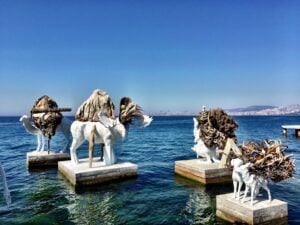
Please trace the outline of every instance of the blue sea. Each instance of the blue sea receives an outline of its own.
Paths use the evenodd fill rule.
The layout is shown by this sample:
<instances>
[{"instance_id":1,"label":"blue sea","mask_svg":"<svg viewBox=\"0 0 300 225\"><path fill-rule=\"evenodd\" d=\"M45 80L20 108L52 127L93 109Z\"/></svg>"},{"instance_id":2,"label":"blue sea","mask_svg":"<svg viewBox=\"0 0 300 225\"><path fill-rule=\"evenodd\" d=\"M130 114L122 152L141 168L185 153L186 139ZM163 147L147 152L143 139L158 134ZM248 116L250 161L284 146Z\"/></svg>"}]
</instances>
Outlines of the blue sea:
<instances>
[{"instance_id":1,"label":"blue sea","mask_svg":"<svg viewBox=\"0 0 300 225\"><path fill-rule=\"evenodd\" d=\"M12 198L12 204L8 209L2 194L3 190L2 183L0 183L0 224L141 224L229 224L216 217L216 194L232 192L232 184L205 186L178 176L174 174L174 161L195 158L195 153L190 149L193 145L193 122L192 117L155 117L151 125L144 129L130 128L127 140L121 141L115 146L119 161L128 161L138 164L138 178L104 184L94 187L79 190L75 190L56 169L29 171L26 166L26 153L36 148L36 141L35 137L27 133L17 117L0 117L0 161L5 169L8 183ZM272 197L288 202L288 224L300 224L300 138L295 137L294 131L289 130L286 139L282 135L281 124L300 124L300 116L271 116L247 117L234 117L239 125L237 133L239 143L248 140L257 140L281 138L283 143L289 146L285 153L294 155L297 167L295 177L284 182L270 185ZM65 143L62 135L58 133L52 140L52 147L59 150ZM81 158L88 155L86 142L78 151Z\"/></svg>"}]
</instances>

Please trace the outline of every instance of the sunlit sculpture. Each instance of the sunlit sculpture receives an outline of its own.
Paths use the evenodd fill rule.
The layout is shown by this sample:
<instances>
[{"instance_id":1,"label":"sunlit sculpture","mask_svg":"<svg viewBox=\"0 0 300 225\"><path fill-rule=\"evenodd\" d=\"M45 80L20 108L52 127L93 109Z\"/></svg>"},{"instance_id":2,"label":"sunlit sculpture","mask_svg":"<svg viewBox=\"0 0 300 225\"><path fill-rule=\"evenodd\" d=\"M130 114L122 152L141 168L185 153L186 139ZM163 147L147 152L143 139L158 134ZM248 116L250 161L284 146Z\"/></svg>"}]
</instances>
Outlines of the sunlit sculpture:
<instances>
[{"instance_id":1,"label":"sunlit sculpture","mask_svg":"<svg viewBox=\"0 0 300 225\"><path fill-rule=\"evenodd\" d=\"M60 113L63 111L69 111L72 109L64 108L58 108L56 102L46 95L39 98L35 103L31 112L31 117L24 115L20 118L20 121L23 125L27 132L37 137L37 145L36 150L37 152L41 151L45 151L45 139L48 143L47 149L49 153L50 149L50 143L52 136L54 136L56 132L61 132L67 141L66 145L61 149L65 152L68 151L68 148L71 142L71 136L70 131L71 121L65 117Z\"/></svg>"},{"instance_id":2,"label":"sunlit sculpture","mask_svg":"<svg viewBox=\"0 0 300 225\"><path fill-rule=\"evenodd\" d=\"M194 122L194 130L193 130L195 146L191 149L196 152L197 158L200 156L206 159L205 163L219 162L216 156L216 152L217 148L220 149L224 149L227 139L230 138L235 140L236 138L235 134L235 130L238 126L231 116L230 116L221 109L212 109L208 111L206 110L205 105L197 118L193 118Z\"/></svg>"},{"instance_id":3,"label":"sunlit sculpture","mask_svg":"<svg viewBox=\"0 0 300 225\"><path fill-rule=\"evenodd\" d=\"M243 165L243 161L241 159L237 158L231 160L231 165L233 168L232 174L232 178L234 190L233 198L236 199L240 200L240 192L243 184L243 180L242 175L238 169L239 167Z\"/></svg>"},{"instance_id":4,"label":"sunlit sculpture","mask_svg":"<svg viewBox=\"0 0 300 225\"><path fill-rule=\"evenodd\" d=\"M271 200L271 195L270 190L268 186L268 179L276 183L287 179L293 176L295 172L295 164L290 155L285 155L279 147L288 147L283 145L280 141L274 140L276 141L265 141L261 143L255 142L250 142L241 146L242 154L239 158L231 159L231 166L233 166L233 170L232 177L233 181L234 191L233 197L238 200L240 199L240 191L243 182L245 185L245 189L244 194L242 200L243 204L250 189L251 196L250 197L252 206L254 200L257 196L262 188L268 193L268 197L269 203Z\"/></svg>"},{"instance_id":5,"label":"sunlit sculpture","mask_svg":"<svg viewBox=\"0 0 300 225\"><path fill-rule=\"evenodd\" d=\"M42 151L46 151L45 146L46 144L45 139L46 141L47 137L45 137L40 129L36 127L33 123L30 122L30 120L29 116L25 115L23 115L20 119L20 123L21 121L23 125L27 132L33 135L36 135L37 139L37 146L36 150L37 152ZM63 148L63 152L67 152L71 142L71 136L70 132L71 120L70 120L67 118L63 117L63 118L60 124L58 126L57 125L56 132L61 132L67 142Z\"/></svg>"},{"instance_id":6,"label":"sunlit sculpture","mask_svg":"<svg viewBox=\"0 0 300 225\"><path fill-rule=\"evenodd\" d=\"M115 154L114 148L113 147L117 140L125 138L130 124L139 121L141 127L145 127L151 124L152 118L142 114L140 107L132 102L130 98L125 97L120 100L120 112L118 118L114 118L114 107L108 95L103 91L97 89L93 93L90 98L81 105L77 112L76 116L77 120L72 123L71 128L71 132L73 137L73 141L70 150L72 163L78 164L78 158L76 152L77 148L87 139L90 143L89 151L93 151L94 144L100 144L104 149L104 157L103 159L104 165L110 165L115 164L117 160ZM90 166L91 168L93 154L94 153L90 152ZM81 118L87 118L85 119L79 119Z\"/></svg>"},{"instance_id":7,"label":"sunlit sculpture","mask_svg":"<svg viewBox=\"0 0 300 225\"><path fill-rule=\"evenodd\" d=\"M217 159L216 154L216 146L212 146L211 148L208 148L201 139L200 136L200 130L198 125L199 123L197 119L193 118L194 122L194 139L196 144L192 147L192 150L196 153L197 157L197 158L202 157L206 159L205 163L218 162L219 162L219 159Z\"/></svg>"}]
</instances>

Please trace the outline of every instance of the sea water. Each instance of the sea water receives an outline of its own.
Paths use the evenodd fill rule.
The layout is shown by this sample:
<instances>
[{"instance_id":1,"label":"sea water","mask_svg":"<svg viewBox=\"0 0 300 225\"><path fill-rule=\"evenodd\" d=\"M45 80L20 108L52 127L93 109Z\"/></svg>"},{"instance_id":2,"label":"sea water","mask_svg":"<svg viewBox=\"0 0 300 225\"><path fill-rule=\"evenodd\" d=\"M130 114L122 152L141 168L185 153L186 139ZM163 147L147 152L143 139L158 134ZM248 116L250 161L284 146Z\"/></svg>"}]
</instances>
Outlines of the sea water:
<instances>
[{"instance_id":1,"label":"sea water","mask_svg":"<svg viewBox=\"0 0 300 225\"><path fill-rule=\"evenodd\" d=\"M128 161L138 164L138 178L114 182L75 191L68 181L55 169L50 169L31 171L26 168L26 152L36 149L36 137L27 133L17 117L0 117L0 161L5 169L8 185L11 192L12 202L11 206L7 208L3 194L2 183L0 183L0 224L229 224L216 217L216 194L232 192L232 184L206 186L175 175L174 170L174 161L197 158L195 154L191 149L193 145L193 122L192 117L155 117L151 125L144 129L130 128L127 140L121 141L115 146L119 161ZM234 117L239 125L237 132L239 144L247 140L282 139L283 144L289 145L286 154L293 154L296 164L296 173L294 178L277 184L270 183L272 197L288 202L288 218L289 224L300 224L300 182L299 178L300 150L300 138L296 138L293 131L288 131L288 136L284 139L281 128L281 124L300 124L300 116L264 116L248 117ZM65 141L62 135L57 133L51 142L53 149L58 149L64 146ZM88 147L86 142L78 150L79 158L88 157ZM99 148L94 152L98 157L100 153Z\"/></svg>"}]
</instances>

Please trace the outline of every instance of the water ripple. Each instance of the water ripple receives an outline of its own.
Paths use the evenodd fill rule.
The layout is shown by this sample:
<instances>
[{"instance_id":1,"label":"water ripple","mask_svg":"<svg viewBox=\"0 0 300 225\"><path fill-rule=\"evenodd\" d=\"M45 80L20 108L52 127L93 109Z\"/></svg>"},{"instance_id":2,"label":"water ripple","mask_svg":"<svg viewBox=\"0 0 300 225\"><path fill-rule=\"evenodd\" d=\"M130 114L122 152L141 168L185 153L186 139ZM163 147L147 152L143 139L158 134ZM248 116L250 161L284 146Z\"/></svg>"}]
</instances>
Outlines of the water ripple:
<instances>
[{"instance_id":1,"label":"water ripple","mask_svg":"<svg viewBox=\"0 0 300 225\"><path fill-rule=\"evenodd\" d=\"M231 185L207 187L195 182L174 175L174 161L178 160L195 158L195 153L190 149L193 145L193 121L191 117L155 117L152 125L144 129L131 128L126 141L119 142L115 147L120 161L130 161L138 164L138 178L101 185L76 191L55 169L36 171L28 171L26 167L26 153L36 148L36 139L31 135L27 134L16 116L15 118L0 118L0 160L6 171L8 184L12 195L12 206L6 210L2 195L0 195L0 224L228 224L215 216L215 195L232 191ZM239 142L250 139L281 138L284 144L290 145L285 153L294 155L297 167L295 178L282 183L270 185L273 197L289 202L289 224L296 224L300 221L299 209L300 201L297 197L300 193L300 153L300 139L289 133L287 138L282 137L280 126L285 123L299 123L299 117L235 117L239 124L238 134ZM63 137L58 134L52 141L54 148L60 148L65 142ZM88 157L87 142L78 149L79 157Z\"/></svg>"}]
</instances>

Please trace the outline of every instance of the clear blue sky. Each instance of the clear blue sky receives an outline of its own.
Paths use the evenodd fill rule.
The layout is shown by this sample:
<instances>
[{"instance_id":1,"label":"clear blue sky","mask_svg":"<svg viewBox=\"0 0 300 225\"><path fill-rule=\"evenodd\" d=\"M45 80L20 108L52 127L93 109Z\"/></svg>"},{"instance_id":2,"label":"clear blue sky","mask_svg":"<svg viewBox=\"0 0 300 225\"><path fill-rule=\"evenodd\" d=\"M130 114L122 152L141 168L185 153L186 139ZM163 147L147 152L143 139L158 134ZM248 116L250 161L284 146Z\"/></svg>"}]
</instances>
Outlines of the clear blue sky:
<instances>
[{"instance_id":1,"label":"clear blue sky","mask_svg":"<svg viewBox=\"0 0 300 225\"><path fill-rule=\"evenodd\" d=\"M201 106L231 108L260 104L277 105L286 105L300 102L300 1L256 1L252 0L220 1L156 0L148 1L140 0L132 1L96 0L92 1L60 0L30 1L0 0L0 115L18 115L29 112L35 100L42 95L46 94L52 97L62 107L73 107L73 114L79 105L89 96L94 89L99 88L108 91L117 107L122 96L129 96L147 111L158 111L162 110L181 111L186 110L197 112Z\"/></svg>"}]
</instances>

